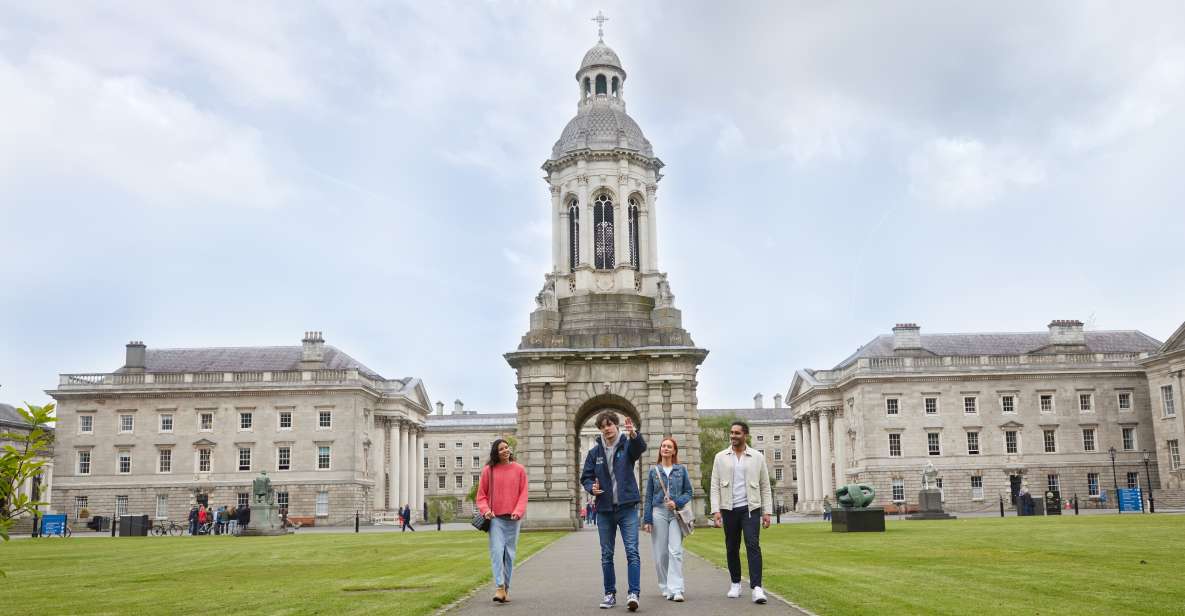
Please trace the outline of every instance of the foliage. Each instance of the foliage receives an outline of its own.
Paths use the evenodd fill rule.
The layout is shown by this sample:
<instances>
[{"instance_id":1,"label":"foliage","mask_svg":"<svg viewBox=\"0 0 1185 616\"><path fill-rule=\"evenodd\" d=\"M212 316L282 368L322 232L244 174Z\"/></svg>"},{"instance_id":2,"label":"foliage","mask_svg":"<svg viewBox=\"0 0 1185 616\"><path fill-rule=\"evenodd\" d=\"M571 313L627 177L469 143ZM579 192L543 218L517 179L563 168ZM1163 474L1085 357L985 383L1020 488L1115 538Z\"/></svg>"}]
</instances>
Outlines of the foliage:
<instances>
[{"instance_id":1,"label":"foliage","mask_svg":"<svg viewBox=\"0 0 1185 616\"><path fill-rule=\"evenodd\" d=\"M888 520L886 533L832 533L828 522L783 524L760 531L764 565L763 586L814 613L859 616L885 614L1041 614L1045 616L1099 614L1180 614L1185 601L1185 586L1170 583L1185 567L1185 551L1180 550L1180 538L1185 532L1185 515L1063 515L1042 517L969 518L947 521ZM703 529L686 539L685 547L722 567L726 563L722 530Z\"/></svg>"},{"instance_id":2,"label":"foliage","mask_svg":"<svg viewBox=\"0 0 1185 616\"><path fill-rule=\"evenodd\" d=\"M5 546L3 559L11 577L1 582L6 614L370 614L431 615L491 579L487 535L479 532L421 532L315 533L237 539L220 537L164 537L94 538L63 540L15 541ZM560 537L561 533L523 532L518 539L517 558L519 562Z\"/></svg>"},{"instance_id":3,"label":"foliage","mask_svg":"<svg viewBox=\"0 0 1185 616\"><path fill-rule=\"evenodd\" d=\"M728 430L732 422L738 418L734 415L712 417L701 417L699 423L699 442L701 458L700 463L701 492L704 496L705 515L710 514L710 488L712 467L715 455L729 446Z\"/></svg>"},{"instance_id":4,"label":"foliage","mask_svg":"<svg viewBox=\"0 0 1185 616\"><path fill-rule=\"evenodd\" d=\"M427 522L434 523L438 515L445 522L453 521L456 517L457 512L460 510L460 502L456 497L450 496L433 496L427 498L428 506L428 518Z\"/></svg>"},{"instance_id":5,"label":"foliage","mask_svg":"<svg viewBox=\"0 0 1185 616\"><path fill-rule=\"evenodd\" d=\"M0 450L0 539L9 540L9 530L17 517L34 512L36 508L48 504L43 501L35 501L25 494L19 494L19 488L31 479L39 475L48 460L37 458L50 455L54 435L47 425L57 420L52 415L55 405L38 406L26 403L26 408L16 409L28 426L27 430L0 433L0 442L8 441Z\"/></svg>"}]
</instances>

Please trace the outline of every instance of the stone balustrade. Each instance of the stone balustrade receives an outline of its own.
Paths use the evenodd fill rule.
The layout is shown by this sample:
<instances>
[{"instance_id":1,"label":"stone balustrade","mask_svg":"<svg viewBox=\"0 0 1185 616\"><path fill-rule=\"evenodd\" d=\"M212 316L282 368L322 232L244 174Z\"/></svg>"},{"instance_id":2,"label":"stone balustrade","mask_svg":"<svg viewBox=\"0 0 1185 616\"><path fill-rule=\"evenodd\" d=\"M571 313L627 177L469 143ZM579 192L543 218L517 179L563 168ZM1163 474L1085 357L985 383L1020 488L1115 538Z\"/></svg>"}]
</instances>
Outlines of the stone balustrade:
<instances>
[{"instance_id":1,"label":"stone balustrade","mask_svg":"<svg viewBox=\"0 0 1185 616\"><path fill-rule=\"evenodd\" d=\"M1117 353L1072 353L1033 355L993 355L971 356L915 357L878 357L862 358L842 369L817 371L814 375L816 379L825 382L838 382L860 374L910 373L933 372L964 372L969 369L981 369L985 371L1001 370L1047 369L1061 365L1071 365L1077 368L1087 365L1096 365L1102 368L1135 368L1138 361L1149 357L1149 353L1121 352Z\"/></svg>"},{"instance_id":2,"label":"stone balustrade","mask_svg":"<svg viewBox=\"0 0 1185 616\"><path fill-rule=\"evenodd\" d=\"M60 374L59 388L63 390L77 390L150 387L166 389L173 385L191 386L195 384L216 386L227 385L238 387L247 385L286 386L305 383L328 384L354 384L384 391L392 387L385 382L368 377L353 369L322 369L316 370L210 372L162 373L96 373Z\"/></svg>"}]
</instances>

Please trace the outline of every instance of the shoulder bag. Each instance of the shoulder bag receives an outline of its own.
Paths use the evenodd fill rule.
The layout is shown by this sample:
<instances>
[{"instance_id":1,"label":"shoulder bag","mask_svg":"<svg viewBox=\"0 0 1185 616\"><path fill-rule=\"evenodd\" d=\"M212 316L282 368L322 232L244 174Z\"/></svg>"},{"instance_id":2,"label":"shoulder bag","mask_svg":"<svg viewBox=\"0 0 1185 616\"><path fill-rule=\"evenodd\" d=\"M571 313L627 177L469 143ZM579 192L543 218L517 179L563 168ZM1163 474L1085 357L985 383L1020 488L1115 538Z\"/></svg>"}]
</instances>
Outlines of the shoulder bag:
<instances>
[{"instance_id":1,"label":"shoulder bag","mask_svg":"<svg viewBox=\"0 0 1185 616\"><path fill-rule=\"evenodd\" d=\"M485 532L489 532L491 523L491 520L486 518L479 508L477 508L471 521L472 526L476 529ZM493 510L492 504L493 494L494 466L489 466L490 475L489 486L487 491L488 495L488 504L491 511Z\"/></svg>"},{"instance_id":2,"label":"shoulder bag","mask_svg":"<svg viewBox=\"0 0 1185 616\"><path fill-rule=\"evenodd\" d=\"M694 530L694 513L692 509L692 499L685 504L675 510L676 518L677 523L684 536L690 536ZM667 500L671 500L666 482L663 477L663 471L660 469L656 469L656 473Z\"/></svg>"}]
</instances>

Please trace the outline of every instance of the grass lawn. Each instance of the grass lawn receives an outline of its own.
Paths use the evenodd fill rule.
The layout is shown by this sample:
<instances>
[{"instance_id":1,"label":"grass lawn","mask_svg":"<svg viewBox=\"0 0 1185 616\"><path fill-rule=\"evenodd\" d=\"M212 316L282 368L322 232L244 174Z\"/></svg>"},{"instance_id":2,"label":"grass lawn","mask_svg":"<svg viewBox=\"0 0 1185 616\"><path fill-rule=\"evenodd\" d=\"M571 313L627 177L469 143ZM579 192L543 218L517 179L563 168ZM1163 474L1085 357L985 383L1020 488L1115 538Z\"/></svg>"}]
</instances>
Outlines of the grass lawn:
<instances>
[{"instance_id":1,"label":"grass lawn","mask_svg":"<svg viewBox=\"0 0 1185 616\"><path fill-rule=\"evenodd\" d=\"M888 521L886 533L831 533L829 523L790 524L761 531L764 586L820 615L904 614L1147 614L1152 615L1185 614L1185 589L1179 578L1185 567L1185 515L1108 515L1017 518L980 518L949 521ZM722 530L702 529L687 540L689 549L724 567L725 557Z\"/></svg>"},{"instance_id":2,"label":"grass lawn","mask_svg":"<svg viewBox=\"0 0 1185 616\"><path fill-rule=\"evenodd\" d=\"M0 579L5 614L359 614L368 613L429 614L491 578L486 534L475 532L444 532L336 534L299 533L283 537L159 537L22 540L0 545L0 566L8 576ZM563 533L522 533L516 560L521 560L560 537Z\"/></svg>"}]
</instances>

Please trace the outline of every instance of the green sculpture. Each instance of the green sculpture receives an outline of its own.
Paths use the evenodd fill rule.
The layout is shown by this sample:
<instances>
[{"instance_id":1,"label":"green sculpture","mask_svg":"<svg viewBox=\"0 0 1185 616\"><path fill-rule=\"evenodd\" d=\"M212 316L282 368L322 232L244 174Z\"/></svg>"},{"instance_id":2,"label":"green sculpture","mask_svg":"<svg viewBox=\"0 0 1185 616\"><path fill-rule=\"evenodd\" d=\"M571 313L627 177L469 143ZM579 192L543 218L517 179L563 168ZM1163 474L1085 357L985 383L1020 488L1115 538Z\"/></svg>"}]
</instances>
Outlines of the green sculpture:
<instances>
[{"instance_id":1,"label":"green sculpture","mask_svg":"<svg viewBox=\"0 0 1185 616\"><path fill-rule=\"evenodd\" d=\"M864 508L871 504L874 498L875 491L871 486L864 484L847 484L836 490L835 495L838 504L846 509L859 508Z\"/></svg>"}]
</instances>

